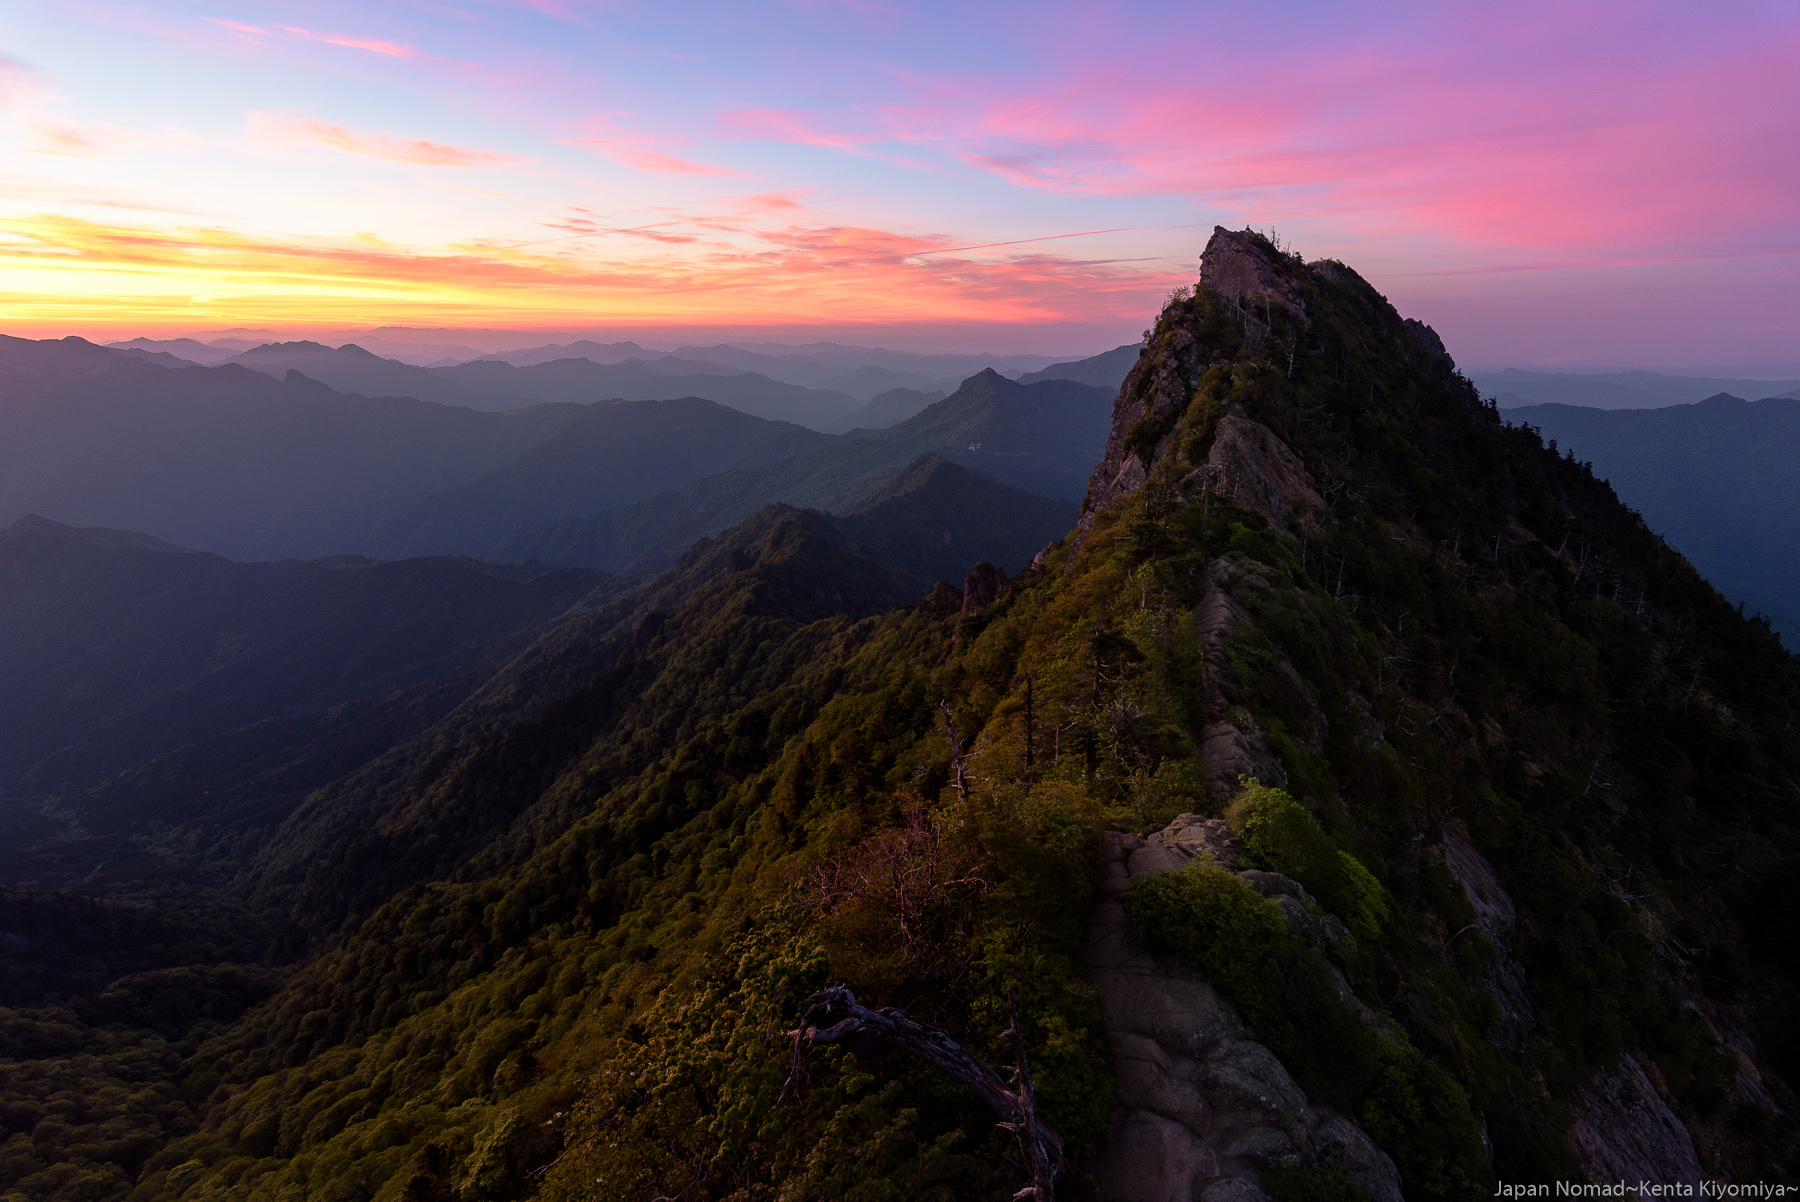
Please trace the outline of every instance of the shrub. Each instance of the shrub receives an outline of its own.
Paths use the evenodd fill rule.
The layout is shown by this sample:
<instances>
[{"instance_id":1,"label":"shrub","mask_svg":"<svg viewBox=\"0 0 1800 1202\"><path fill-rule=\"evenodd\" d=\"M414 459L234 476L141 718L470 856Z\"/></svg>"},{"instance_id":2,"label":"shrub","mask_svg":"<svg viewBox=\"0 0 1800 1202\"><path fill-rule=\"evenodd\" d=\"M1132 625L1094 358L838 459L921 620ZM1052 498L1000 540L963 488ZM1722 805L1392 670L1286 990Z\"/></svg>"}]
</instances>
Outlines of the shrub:
<instances>
[{"instance_id":1,"label":"shrub","mask_svg":"<svg viewBox=\"0 0 1800 1202\"><path fill-rule=\"evenodd\" d=\"M1287 792L1252 781L1227 810L1227 821L1257 859L1271 869L1294 878L1312 892L1326 908L1339 915L1360 940L1370 945L1377 941L1390 913L1381 883L1357 859L1338 847L1312 814Z\"/></svg>"}]
</instances>

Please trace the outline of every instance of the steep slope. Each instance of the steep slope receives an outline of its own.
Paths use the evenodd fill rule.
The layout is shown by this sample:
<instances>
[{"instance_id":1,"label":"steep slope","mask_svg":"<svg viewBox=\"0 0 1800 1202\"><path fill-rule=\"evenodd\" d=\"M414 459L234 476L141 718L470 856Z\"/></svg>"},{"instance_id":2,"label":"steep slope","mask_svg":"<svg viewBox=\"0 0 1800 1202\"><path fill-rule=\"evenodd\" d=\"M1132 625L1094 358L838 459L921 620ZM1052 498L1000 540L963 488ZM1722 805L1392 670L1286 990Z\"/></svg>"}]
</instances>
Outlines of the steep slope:
<instances>
[{"instance_id":1,"label":"steep slope","mask_svg":"<svg viewBox=\"0 0 1800 1202\"><path fill-rule=\"evenodd\" d=\"M0 338L0 523L34 513L74 525L137 529L180 545L243 559L334 554L356 547L377 521L496 469L550 436L580 412L576 406L539 406L496 415L400 398L366 398L340 394L294 374L277 381L241 366L166 368L76 339L40 342Z\"/></svg>"},{"instance_id":2,"label":"steep slope","mask_svg":"<svg viewBox=\"0 0 1800 1202\"><path fill-rule=\"evenodd\" d=\"M767 463L829 442L828 436L787 423L768 421L691 396L681 400L601 403L589 407L551 438L530 449L513 462L462 487L431 498L376 528L359 550L382 557L455 553L500 561L511 558L507 545L555 522L640 501L700 477Z\"/></svg>"},{"instance_id":3,"label":"steep slope","mask_svg":"<svg viewBox=\"0 0 1800 1202\"><path fill-rule=\"evenodd\" d=\"M839 516L836 523L862 550L900 569L921 585L940 580L962 580L977 562L988 561L1016 575L1039 551L1068 532L1078 513L1077 505L1004 485L934 455L921 457L871 495Z\"/></svg>"},{"instance_id":4,"label":"steep slope","mask_svg":"<svg viewBox=\"0 0 1800 1202\"><path fill-rule=\"evenodd\" d=\"M1369 287L1338 263L1303 264L1257 237L1217 233L1203 261L1201 294L1164 312L1152 352L1125 385L1083 522L1088 538L1152 539L1179 557L1217 504L1229 515L1190 588L1211 682L1199 758L1215 798L1240 796L1224 814L1259 868L1286 871L1353 928L1374 896L1335 866L1326 831L1379 878L1391 921L1375 959L1375 990L1357 992L1457 1083L1454 1093L1417 1076L1418 1098L1442 1129L1427 1140L1383 1138L1412 1194L1479 1193L1485 1143L1500 1180L1642 1177L1698 1184L1703 1164L1754 1177L1787 1171L1795 1146L1767 1085L1793 1071L1781 970L1756 950L1756 892L1786 877L1795 805L1792 664L1762 623L1745 623L1589 472L1480 404L1427 327L1401 321ZM1381 1137L1383 1076L1353 1066L1395 1054L1316 1008L1288 968L1287 997L1269 994L1225 949L1191 941L1184 924L1216 922L1231 892L1204 872L1174 887L1132 881L1144 941L1206 970L1308 1088L1353 1101ZM1290 789L1304 808L1240 785L1246 775ZM1122 1093L1124 1130L1158 1092ZM1770 842L1754 852L1732 840L1746 822ZM1457 1094L1486 1122L1477 1142Z\"/></svg>"},{"instance_id":5,"label":"steep slope","mask_svg":"<svg viewBox=\"0 0 1800 1202\"><path fill-rule=\"evenodd\" d=\"M608 570L655 570L667 564L691 541L719 530L773 501L839 511L863 499L921 454L935 454L1026 490L1053 497L1078 497L1105 429L1105 392L1064 380L1019 386L989 369L969 378L954 394L891 428L853 437L756 467L699 479L677 491L622 508L565 520L496 548L496 558L603 567Z\"/></svg>"},{"instance_id":6,"label":"steep slope","mask_svg":"<svg viewBox=\"0 0 1800 1202\"><path fill-rule=\"evenodd\" d=\"M1609 411L1561 405L1541 405L1508 410L1507 419L1536 427L1552 446L1592 463L1595 473L1610 482L1622 498L1728 596L1767 616L1791 645L1800 633L1800 402L1782 397L1750 402L1722 393L1695 404Z\"/></svg>"}]
</instances>

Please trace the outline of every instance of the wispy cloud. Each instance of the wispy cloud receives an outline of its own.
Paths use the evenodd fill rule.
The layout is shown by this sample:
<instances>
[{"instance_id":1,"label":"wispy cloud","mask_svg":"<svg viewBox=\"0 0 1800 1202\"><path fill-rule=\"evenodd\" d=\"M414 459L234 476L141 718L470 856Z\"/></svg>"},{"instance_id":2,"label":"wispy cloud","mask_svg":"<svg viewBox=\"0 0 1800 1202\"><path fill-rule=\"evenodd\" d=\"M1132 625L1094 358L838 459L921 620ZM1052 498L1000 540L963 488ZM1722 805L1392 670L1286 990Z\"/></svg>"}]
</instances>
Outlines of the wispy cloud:
<instances>
[{"instance_id":1,"label":"wispy cloud","mask_svg":"<svg viewBox=\"0 0 1800 1202\"><path fill-rule=\"evenodd\" d=\"M400 137L388 134L354 132L341 125L283 112L255 111L248 115L252 137L261 142L320 146L377 159L433 166L481 167L526 161L523 157L506 153L468 148L430 140Z\"/></svg>"},{"instance_id":2,"label":"wispy cloud","mask_svg":"<svg viewBox=\"0 0 1800 1202\"><path fill-rule=\"evenodd\" d=\"M538 12L577 24L590 25L591 23L572 10L552 0L518 0L522 5Z\"/></svg>"},{"instance_id":3,"label":"wispy cloud","mask_svg":"<svg viewBox=\"0 0 1800 1202\"><path fill-rule=\"evenodd\" d=\"M245 39L256 41L269 36L269 30L260 27L222 18L208 17L207 22L220 27Z\"/></svg>"},{"instance_id":4,"label":"wispy cloud","mask_svg":"<svg viewBox=\"0 0 1800 1202\"><path fill-rule=\"evenodd\" d=\"M831 128L832 120L826 114L801 110L785 110L769 108L740 108L721 113L718 119L723 128L736 137L769 140L839 150L854 153L864 153L868 143L878 136L871 132L853 133Z\"/></svg>"},{"instance_id":5,"label":"wispy cloud","mask_svg":"<svg viewBox=\"0 0 1800 1202\"><path fill-rule=\"evenodd\" d=\"M298 27L284 25L277 27L288 34L328 44L361 50L390 57L407 59L422 57L421 52L409 46L381 39L317 32Z\"/></svg>"},{"instance_id":6,"label":"wispy cloud","mask_svg":"<svg viewBox=\"0 0 1800 1202\"><path fill-rule=\"evenodd\" d=\"M218 227L158 228L109 224L51 215L0 222L0 278L33 283L36 296L15 292L6 298L18 321L90 307L92 319L141 309L156 296L207 297L221 317L236 321L389 320L595 320L618 314L638 319L765 323L772 313L789 322L1096 320L1139 312L1169 281L1164 274L1138 266L1064 259L1045 254L997 257L922 256L955 245L945 236L856 227L788 226L749 237L738 245L699 240L681 228L682 219L702 227L711 216L698 213L667 222L609 231L637 235L642 249L635 256L591 255L552 247L473 242L431 251L393 247L377 239L301 240L261 237Z\"/></svg>"},{"instance_id":7,"label":"wispy cloud","mask_svg":"<svg viewBox=\"0 0 1800 1202\"><path fill-rule=\"evenodd\" d=\"M741 178L741 173L722 167L677 157L634 141L616 138L567 139L561 144L594 148L615 161L645 172L669 175L694 175Z\"/></svg>"},{"instance_id":8,"label":"wispy cloud","mask_svg":"<svg viewBox=\"0 0 1800 1202\"><path fill-rule=\"evenodd\" d=\"M27 122L27 127L33 137L33 144L28 148L36 153L78 157L100 157L107 153L112 138L101 127L73 125L39 120Z\"/></svg>"}]
</instances>

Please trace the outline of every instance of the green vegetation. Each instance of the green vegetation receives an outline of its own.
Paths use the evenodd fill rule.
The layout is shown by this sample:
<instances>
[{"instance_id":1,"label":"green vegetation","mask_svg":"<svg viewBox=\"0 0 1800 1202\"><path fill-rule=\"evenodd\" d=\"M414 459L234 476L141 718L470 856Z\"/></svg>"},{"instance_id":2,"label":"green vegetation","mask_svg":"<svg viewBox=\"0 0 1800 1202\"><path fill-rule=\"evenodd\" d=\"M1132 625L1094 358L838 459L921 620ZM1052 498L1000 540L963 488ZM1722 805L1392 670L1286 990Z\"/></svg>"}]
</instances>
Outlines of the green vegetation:
<instances>
[{"instance_id":1,"label":"green vegetation","mask_svg":"<svg viewBox=\"0 0 1800 1202\"><path fill-rule=\"evenodd\" d=\"M1337 847L1315 818L1286 792L1251 781L1226 810L1228 821L1257 861L1273 870L1294 878L1309 889L1327 909L1341 917L1359 939L1372 944L1378 939L1390 913L1381 886L1370 872L1349 853Z\"/></svg>"},{"instance_id":2,"label":"green vegetation","mask_svg":"<svg viewBox=\"0 0 1800 1202\"><path fill-rule=\"evenodd\" d=\"M1200 294L1173 298L1126 393L1165 404L1114 433L1149 458L1148 480L975 615L947 585L919 602L818 515L775 506L686 554L667 576L554 628L431 724L222 850L188 852L278 926L288 956L272 996L206 984L247 1012L162 1010L160 1030L41 995L8 1014L0 1197L157 1199L1004 1198L1019 1187L1010 1138L975 1099L902 1054L873 1043L812 1052L794 1079L792 1030L812 989L838 983L944 1029L990 1063L1006 1062L1007 988L1015 990L1043 1110L1075 1157L1066 1196L1093 1196L1081 1166L1105 1138L1114 1098L1104 1021L1081 967L1104 830L1147 831L1188 810L1227 818L1259 866L1293 877L1355 941L1318 944L1238 875L1208 864L1133 884L1132 913L1150 945L1195 963L1226 991L1314 1099L1355 1116L1400 1166L1409 1198L1458 1198L1575 1172L1568 1134L1587 1072L1628 1052L1662 1085L1710 1165L1744 1179L1783 1180L1796 1148L1791 1120L1745 1101L1717 1021L1768 1049L1762 1079L1792 1115L1794 956L1779 952L1799 828L1792 665L1764 626L1745 622L1586 471L1498 420L1434 346L1347 269L1314 270L1263 246L1304 311ZM1324 504L1271 516L1195 478L1231 416L1259 421L1295 451ZM1466 838L1495 863L1517 908L1517 928L1488 938L1442 853L1447 835ZM1223 797L1200 746L1225 721L1269 757L1264 785ZM1339 1164L1272 1165L1264 1180L1282 1200L1356 1197ZM1535 1020L1513 1040L1493 984L1503 956L1522 968ZM1208 634L1195 613L1223 593L1242 620Z\"/></svg>"}]
</instances>

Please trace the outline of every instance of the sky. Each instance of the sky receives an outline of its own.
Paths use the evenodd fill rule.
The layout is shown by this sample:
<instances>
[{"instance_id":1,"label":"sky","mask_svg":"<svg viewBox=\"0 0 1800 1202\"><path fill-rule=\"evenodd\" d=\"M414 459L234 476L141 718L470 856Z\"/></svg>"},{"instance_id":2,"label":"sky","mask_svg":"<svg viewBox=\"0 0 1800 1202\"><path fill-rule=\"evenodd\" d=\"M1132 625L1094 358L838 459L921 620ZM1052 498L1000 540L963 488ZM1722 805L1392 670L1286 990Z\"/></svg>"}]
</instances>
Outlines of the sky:
<instances>
[{"instance_id":1,"label":"sky","mask_svg":"<svg viewBox=\"0 0 1800 1202\"><path fill-rule=\"evenodd\" d=\"M1256 226L1307 256L1348 262L1407 313L1433 324L1464 365L1695 367L1800 365L1800 3L1482 2L887 3L882 0L793 0L755 4L556 0L222 3L12 0L0 9L0 331L17 335L157 336L244 327L292 332L382 326L848 341L926 349L1088 354L1137 338L1171 288L1191 282L1211 228Z\"/></svg>"}]
</instances>

